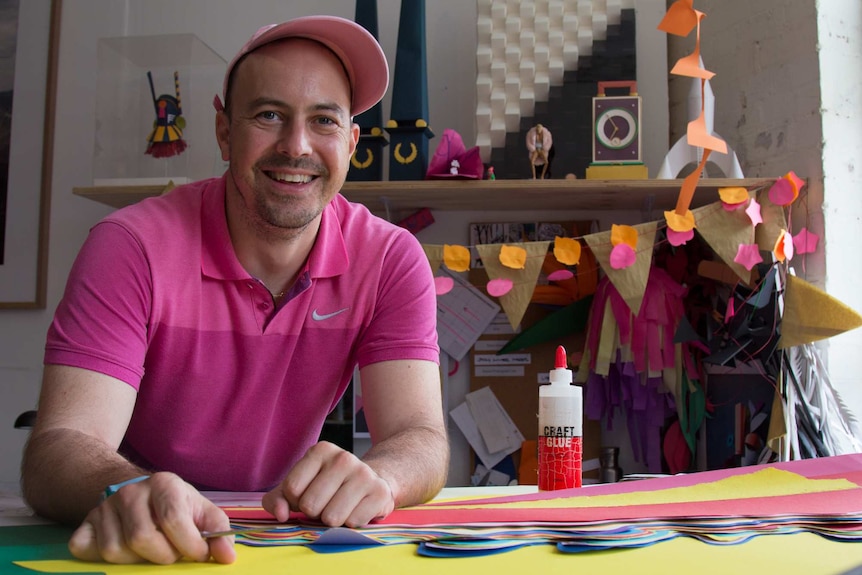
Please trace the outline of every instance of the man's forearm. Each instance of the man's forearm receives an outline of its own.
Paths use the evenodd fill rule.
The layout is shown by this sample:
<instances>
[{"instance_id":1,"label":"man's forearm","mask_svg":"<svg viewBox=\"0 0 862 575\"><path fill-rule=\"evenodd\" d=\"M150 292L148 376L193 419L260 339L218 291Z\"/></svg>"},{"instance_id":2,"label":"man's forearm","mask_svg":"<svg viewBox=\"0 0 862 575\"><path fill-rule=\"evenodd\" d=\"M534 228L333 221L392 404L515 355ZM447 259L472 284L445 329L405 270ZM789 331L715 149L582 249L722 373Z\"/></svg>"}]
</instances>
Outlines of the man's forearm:
<instances>
[{"instance_id":1,"label":"man's forearm","mask_svg":"<svg viewBox=\"0 0 862 575\"><path fill-rule=\"evenodd\" d=\"M390 484L394 491L396 508L417 504L427 501L435 496L445 484L448 473L449 461L449 442L444 430L427 427L417 427L405 431L374 445L361 459L365 462Z\"/></svg>"},{"instance_id":2,"label":"man's forearm","mask_svg":"<svg viewBox=\"0 0 862 575\"><path fill-rule=\"evenodd\" d=\"M56 521L76 525L99 503L102 492L106 486L146 473L126 460L107 444L95 438L71 429L52 429L31 437L26 446L22 463L22 487L25 500L37 514Z\"/></svg>"}]
</instances>

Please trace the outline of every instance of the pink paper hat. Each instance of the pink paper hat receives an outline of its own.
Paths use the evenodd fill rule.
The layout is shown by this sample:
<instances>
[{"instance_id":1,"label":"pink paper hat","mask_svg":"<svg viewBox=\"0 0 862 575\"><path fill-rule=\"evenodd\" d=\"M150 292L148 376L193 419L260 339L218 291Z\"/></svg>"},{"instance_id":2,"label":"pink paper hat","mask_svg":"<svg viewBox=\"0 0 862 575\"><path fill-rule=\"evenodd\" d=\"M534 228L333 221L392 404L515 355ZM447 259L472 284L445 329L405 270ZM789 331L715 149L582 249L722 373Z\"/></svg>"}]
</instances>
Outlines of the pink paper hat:
<instances>
[{"instance_id":1,"label":"pink paper hat","mask_svg":"<svg viewBox=\"0 0 862 575\"><path fill-rule=\"evenodd\" d=\"M346 72L352 91L351 115L357 115L369 109L382 99L387 90L389 79L388 62L382 49L373 35L360 25L350 20L333 16L309 16L294 19L280 24L261 27L239 51L229 64L225 73L222 97L216 96L214 103L217 109L223 109L222 101L226 99L231 72L241 58L260 47L274 41L290 38L303 38L316 41L326 46L340 59Z\"/></svg>"}]
</instances>

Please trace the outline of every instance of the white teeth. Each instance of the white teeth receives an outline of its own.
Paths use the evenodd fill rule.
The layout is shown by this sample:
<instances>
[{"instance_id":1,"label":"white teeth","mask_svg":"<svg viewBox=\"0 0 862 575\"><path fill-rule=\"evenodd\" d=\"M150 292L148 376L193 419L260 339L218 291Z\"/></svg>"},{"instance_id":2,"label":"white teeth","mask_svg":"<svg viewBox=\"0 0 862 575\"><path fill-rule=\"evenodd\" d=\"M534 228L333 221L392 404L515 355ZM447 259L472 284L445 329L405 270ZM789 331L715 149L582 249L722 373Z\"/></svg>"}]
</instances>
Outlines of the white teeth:
<instances>
[{"instance_id":1,"label":"white teeth","mask_svg":"<svg viewBox=\"0 0 862 575\"><path fill-rule=\"evenodd\" d=\"M284 182L293 183L307 183L311 181L312 177L308 175L293 174L275 173L269 173L270 177L275 180Z\"/></svg>"}]
</instances>

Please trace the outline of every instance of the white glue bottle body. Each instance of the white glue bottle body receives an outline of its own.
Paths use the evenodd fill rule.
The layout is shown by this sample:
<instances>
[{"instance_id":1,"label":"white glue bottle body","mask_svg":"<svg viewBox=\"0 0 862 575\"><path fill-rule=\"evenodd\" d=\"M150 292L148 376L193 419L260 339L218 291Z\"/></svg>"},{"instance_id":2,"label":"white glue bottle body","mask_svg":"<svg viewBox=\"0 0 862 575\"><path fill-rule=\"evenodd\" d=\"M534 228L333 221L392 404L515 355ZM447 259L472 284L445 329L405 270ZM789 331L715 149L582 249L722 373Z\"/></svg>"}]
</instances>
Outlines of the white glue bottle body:
<instances>
[{"instance_id":1,"label":"white glue bottle body","mask_svg":"<svg viewBox=\"0 0 862 575\"><path fill-rule=\"evenodd\" d=\"M550 384L539 386L538 435L538 489L544 491L582 487L582 458L583 454L582 433L582 388L572 385L572 372L567 367L566 351L561 345L556 349L555 368L549 372Z\"/></svg>"}]
</instances>

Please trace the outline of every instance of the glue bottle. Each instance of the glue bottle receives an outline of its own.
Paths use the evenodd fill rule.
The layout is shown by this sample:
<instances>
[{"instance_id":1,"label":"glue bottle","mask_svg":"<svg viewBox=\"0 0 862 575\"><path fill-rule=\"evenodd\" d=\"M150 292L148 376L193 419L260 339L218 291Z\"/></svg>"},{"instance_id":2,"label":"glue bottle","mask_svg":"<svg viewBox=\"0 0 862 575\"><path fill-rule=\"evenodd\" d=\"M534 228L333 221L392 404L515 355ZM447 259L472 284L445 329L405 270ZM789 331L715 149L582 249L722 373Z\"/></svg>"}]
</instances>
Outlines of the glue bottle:
<instances>
[{"instance_id":1,"label":"glue bottle","mask_svg":"<svg viewBox=\"0 0 862 575\"><path fill-rule=\"evenodd\" d=\"M562 345L556 349L555 368L549 372L550 385L539 386L538 435L538 488L543 491L582 487L582 388L572 385L572 372L567 367L566 352Z\"/></svg>"}]
</instances>

